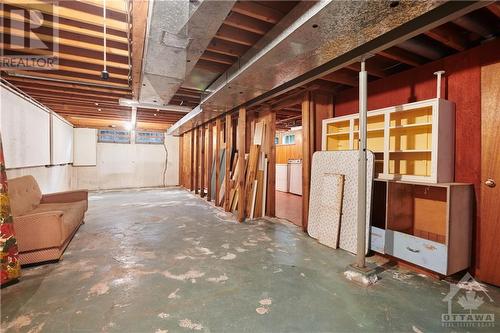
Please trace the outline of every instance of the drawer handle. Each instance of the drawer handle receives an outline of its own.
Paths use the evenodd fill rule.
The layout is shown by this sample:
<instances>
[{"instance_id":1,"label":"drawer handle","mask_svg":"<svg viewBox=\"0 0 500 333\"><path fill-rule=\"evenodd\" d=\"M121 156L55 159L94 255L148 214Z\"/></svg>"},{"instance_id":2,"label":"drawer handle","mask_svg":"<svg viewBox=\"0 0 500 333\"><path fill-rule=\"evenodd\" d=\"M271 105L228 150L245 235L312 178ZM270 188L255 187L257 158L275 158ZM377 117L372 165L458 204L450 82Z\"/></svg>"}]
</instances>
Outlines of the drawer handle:
<instances>
[{"instance_id":1,"label":"drawer handle","mask_svg":"<svg viewBox=\"0 0 500 333\"><path fill-rule=\"evenodd\" d=\"M410 248L412 247L407 246L406 249L411 252L415 253L419 253L420 251L421 250Z\"/></svg>"}]
</instances>

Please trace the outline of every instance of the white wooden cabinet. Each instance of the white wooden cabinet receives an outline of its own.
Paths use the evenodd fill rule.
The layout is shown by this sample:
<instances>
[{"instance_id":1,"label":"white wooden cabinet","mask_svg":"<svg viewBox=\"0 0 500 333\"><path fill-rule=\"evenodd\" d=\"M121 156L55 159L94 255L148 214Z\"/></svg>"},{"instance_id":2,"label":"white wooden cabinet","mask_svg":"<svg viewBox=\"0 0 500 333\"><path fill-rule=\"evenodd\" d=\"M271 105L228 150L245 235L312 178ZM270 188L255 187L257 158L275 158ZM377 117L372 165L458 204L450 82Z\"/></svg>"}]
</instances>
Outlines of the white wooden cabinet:
<instances>
[{"instance_id":1,"label":"white wooden cabinet","mask_svg":"<svg viewBox=\"0 0 500 333\"><path fill-rule=\"evenodd\" d=\"M449 182L454 181L454 154L455 120L454 103L443 99L436 98L428 100L400 105L368 112L367 123L367 148L375 153L375 178L393 180L413 181L430 183ZM323 120L322 137L322 150L346 150L359 149L359 115L355 114Z\"/></svg>"}]
</instances>

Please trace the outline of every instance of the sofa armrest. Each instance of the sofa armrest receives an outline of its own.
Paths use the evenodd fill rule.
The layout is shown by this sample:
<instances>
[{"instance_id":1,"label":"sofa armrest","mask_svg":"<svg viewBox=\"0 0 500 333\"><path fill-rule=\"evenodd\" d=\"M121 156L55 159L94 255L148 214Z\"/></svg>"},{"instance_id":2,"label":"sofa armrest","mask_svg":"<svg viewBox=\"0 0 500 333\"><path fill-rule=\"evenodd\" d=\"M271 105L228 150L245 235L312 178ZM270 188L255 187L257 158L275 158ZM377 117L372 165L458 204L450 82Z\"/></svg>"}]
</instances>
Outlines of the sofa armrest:
<instances>
[{"instance_id":1,"label":"sofa armrest","mask_svg":"<svg viewBox=\"0 0 500 333\"><path fill-rule=\"evenodd\" d=\"M49 203L67 203L79 201L84 201L82 200L88 201L88 190L78 190L76 191L71 191L46 194L43 195L41 201L42 204Z\"/></svg>"},{"instance_id":2,"label":"sofa armrest","mask_svg":"<svg viewBox=\"0 0 500 333\"><path fill-rule=\"evenodd\" d=\"M61 246L64 242L63 221L63 211L51 211L40 213L21 215L23 216L14 217L14 226L20 252Z\"/></svg>"}]
</instances>

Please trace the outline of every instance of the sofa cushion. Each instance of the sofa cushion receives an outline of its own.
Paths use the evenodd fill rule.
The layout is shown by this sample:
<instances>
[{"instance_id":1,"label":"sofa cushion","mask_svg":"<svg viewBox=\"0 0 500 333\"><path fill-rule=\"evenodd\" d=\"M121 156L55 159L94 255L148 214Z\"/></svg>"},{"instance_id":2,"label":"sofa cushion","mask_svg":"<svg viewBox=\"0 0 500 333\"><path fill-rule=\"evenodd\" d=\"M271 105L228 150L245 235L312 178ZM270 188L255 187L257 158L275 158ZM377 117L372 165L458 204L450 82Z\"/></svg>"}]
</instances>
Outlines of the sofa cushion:
<instances>
[{"instance_id":1,"label":"sofa cushion","mask_svg":"<svg viewBox=\"0 0 500 333\"><path fill-rule=\"evenodd\" d=\"M87 201L76 201L78 202L64 203L60 203L40 204L37 208L30 212L30 214L51 211L63 211L63 231L65 240L70 236L83 220L87 205Z\"/></svg>"},{"instance_id":2,"label":"sofa cushion","mask_svg":"<svg viewBox=\"0 0 500 333\"><path fill-rule=\"evenodd\" d=\"M8 190L13 217L23 215L38 207L42 198L42 194L38 185L36 181L33 176L22 176L24 177L14 178L8 181Z\"/></svg>"}]
</instances>

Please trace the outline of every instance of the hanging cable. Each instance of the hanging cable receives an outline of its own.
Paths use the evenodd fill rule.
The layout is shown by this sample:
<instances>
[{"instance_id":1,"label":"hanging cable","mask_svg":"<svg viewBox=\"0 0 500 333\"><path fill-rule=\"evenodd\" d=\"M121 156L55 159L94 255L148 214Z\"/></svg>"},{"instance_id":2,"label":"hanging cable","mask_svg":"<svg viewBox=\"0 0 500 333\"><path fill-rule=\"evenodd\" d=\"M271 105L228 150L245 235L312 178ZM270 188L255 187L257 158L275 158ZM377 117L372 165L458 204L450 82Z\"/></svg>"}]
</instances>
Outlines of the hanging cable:
<instances>
[{"instance_id":1,"label":"hanging cable","mask_svg":"<svg viewBox=\"0 0 500 333\"><path fill-rule=\"evenodd\" d=\"M103 0L103 57L104 67L102 72L101 73L101 77L104 81L105 80L109 79L109 73L107 70L107 32L106 11L106 0Z\"/></svg>"},{"instance_id":2,"label":"hanging cable","mask_svg":"<svg viewBox=\"0 0 500 333\"><path fill-rule=\"evenodd\" d=\"M163 186L166 187L166 176L168 168L168 151L166 143L166 138L164 135L164 141L163 146L165 150L165 162L163 176Z\"/></svg>"}]
</instances>

